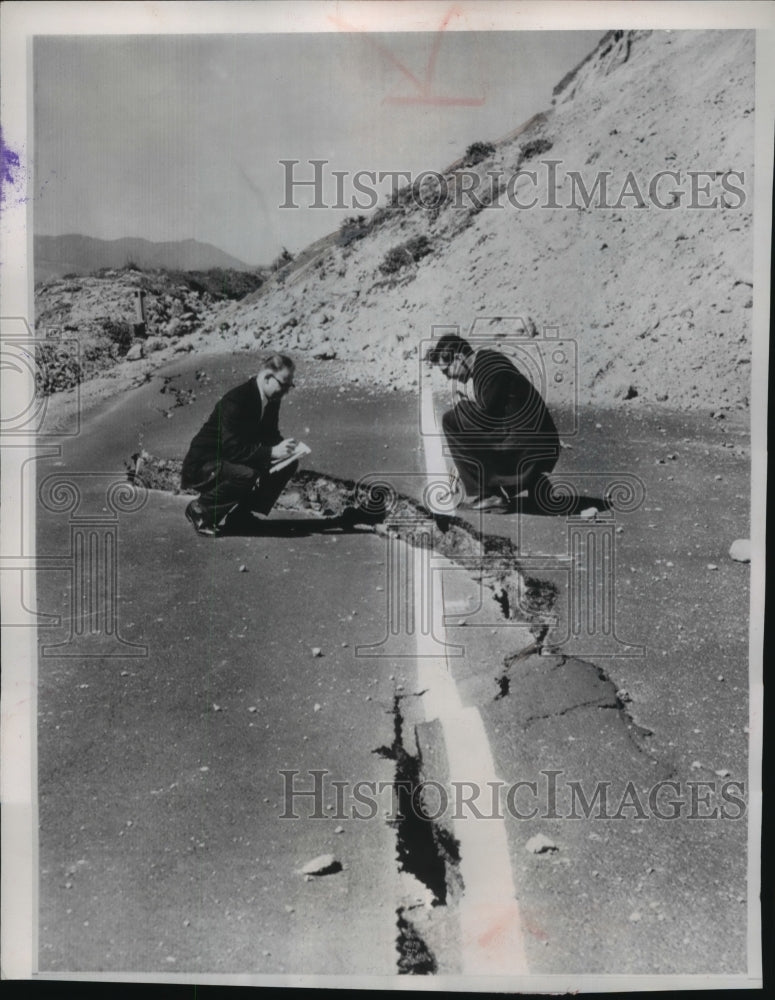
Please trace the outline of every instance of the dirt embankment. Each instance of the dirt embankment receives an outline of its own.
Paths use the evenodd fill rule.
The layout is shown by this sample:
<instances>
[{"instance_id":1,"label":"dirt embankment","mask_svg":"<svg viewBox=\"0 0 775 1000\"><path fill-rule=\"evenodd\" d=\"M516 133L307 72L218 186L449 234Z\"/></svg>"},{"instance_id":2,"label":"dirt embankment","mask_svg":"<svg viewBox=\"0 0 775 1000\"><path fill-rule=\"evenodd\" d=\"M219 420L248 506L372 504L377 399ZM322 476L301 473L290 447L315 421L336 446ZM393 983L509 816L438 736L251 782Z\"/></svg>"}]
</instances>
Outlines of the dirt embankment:
<instances>
[{"instance_id":1,"label":"dirt embankment","mask_svg":"<svg viewBox=\"0 0 775 1000\"><path fill-rule=\"evenodd\" d=\"M329 245L252 296L223 310L240 345L334 351L339 357L368 359L385 382L411 388L415 372L407 362L435 324L454 324L466 331L478 316L493 319L487 333L496 339L516 329L509 317L522 317L522 327L540 336L546 326L578 342L580 398L605 407L635 400L665 404L672 409L743 408L748 405L751 351L754 40L752 32L733 32L620 32L611 34L559 90L554 107L535 117L526 129L501 141L482 162L446 173L443 184L431 178L421 191L406 189L336 246ZM403 265L391 265L398 250L403 250Z\"/></svg>"},{"instance_id":2,"label":"dirt embankment","mask_svg":"<svg viewBox=\"0 0 775 1000\"><path fill-rule=\"evenodd\" d=\"M478 163L465 158L420 189L407 187L364 221L352 220L337 235L319 241L239 302L157 298L151 322L157 340L132 350L137 355L162 348L143 368L155 366L175 350L220 351L279 349L312 361L337 358L351 362L352 378L410 390L417 385L417 350L435 325L458 325L465 334L473 323L493 341L518 335L532 339L539 351L547 327L577 344L579 401L605 407L656 404L674 410L745 410L749 404L751 359L754 36L750 31L665 32L609 32L588 58L555 87L555 103L490 148L480 143ZM51 290L43 290L38 303L39 323L75 321L79 314L106 316L109 301L90 279L77 279L53 304ZM188 331L171 346L170 324L189 319ZM121 365L127 383L139 375L138 362Z\"/></svg>"}]
</instances>

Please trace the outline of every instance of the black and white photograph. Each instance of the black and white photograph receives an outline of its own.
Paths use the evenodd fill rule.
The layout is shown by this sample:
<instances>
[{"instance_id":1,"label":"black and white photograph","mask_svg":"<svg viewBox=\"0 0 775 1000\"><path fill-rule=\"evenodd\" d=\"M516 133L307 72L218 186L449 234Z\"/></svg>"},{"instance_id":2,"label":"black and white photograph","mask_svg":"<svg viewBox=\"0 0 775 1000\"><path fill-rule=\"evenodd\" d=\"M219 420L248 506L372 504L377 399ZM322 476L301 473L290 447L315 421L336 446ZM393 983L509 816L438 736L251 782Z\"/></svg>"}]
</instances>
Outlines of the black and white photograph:
<instances>
[{"instance_id":1,"label":"black and white photograph","mask_svg":"<svg viewBox=\"0 0 775 1000\"><path fill-rule=\"evenodd\" d=\"M531 992L762 988L760 857L767 391L775 7L756 3L305 2L3 3L0 162L0 345L2 376L2 977L9 979Z\"/></svg>"}]
</instances>

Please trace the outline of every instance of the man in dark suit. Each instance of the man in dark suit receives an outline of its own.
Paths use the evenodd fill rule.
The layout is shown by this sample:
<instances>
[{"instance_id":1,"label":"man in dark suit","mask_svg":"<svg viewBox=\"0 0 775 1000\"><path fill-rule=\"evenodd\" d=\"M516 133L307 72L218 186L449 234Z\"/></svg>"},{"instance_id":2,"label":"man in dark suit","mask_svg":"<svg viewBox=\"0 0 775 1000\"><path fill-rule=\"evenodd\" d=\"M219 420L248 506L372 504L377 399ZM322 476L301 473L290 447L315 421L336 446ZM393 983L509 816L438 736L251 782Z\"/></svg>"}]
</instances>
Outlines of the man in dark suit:
<instances>
[{"instance_id":1,"label":"man in dark suit","mask_svg":"<svg viewBox=\"0 0 775 1000\"><path fill-rule=\"evenodd\" d=\"M559 437L553 420L540 394L529 379L524 375L500 352L484 348L474 351L469 343L457 335L445 334L426 355L426 360L440 368L446 377L457 382L455 406L443 415L442 425L446 440L466 495L462 505L479 510L511 510L517 496L524 491L534 491L542 478L554 468L559 454Z\"/></svg>"},{"instance_id":2,"label":"man in dark suit","mask_svg":"<svg viewBox=\"0 0 775 1000\"><path fill-rule=\"evenodd\" d=\"M257 375L226 393L216 405L208 419L192 441L182 467L181 483L184 489L191 488L200 493L199 499L191 502L186 509L186 516L199 534L219 535L223 529L256 522L252 512L268 514L288 481L297 469L298 463L294 461L279 471L271 471L271 465L291 455L298 444L295 439L283 439L278 426L279 409L282 398L293 387L294 363L288 356L273 353L265 358Z\"/></svg>"}]
</instances>

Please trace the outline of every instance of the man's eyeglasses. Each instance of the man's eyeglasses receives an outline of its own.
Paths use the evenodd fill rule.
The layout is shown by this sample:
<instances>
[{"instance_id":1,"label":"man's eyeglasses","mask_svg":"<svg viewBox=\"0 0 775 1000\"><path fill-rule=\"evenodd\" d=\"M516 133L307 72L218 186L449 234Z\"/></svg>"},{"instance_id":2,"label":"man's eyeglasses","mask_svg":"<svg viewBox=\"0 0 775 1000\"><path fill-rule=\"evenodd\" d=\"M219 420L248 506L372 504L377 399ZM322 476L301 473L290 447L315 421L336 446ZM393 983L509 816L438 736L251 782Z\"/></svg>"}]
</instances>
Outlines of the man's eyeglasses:
<instances>
[{"instance_id":1,"label":"man's eyeglasses","mask_svg":"<svg viewBox=\"0 0 775 1000\"><path fill-rule=\"evenodd\" d=\"M271 372L268 374L276 381L282 392L286 392L295 387L293 382L289 381L285 382L279 379L275 373Z\"/></svg>"}]
</instances>

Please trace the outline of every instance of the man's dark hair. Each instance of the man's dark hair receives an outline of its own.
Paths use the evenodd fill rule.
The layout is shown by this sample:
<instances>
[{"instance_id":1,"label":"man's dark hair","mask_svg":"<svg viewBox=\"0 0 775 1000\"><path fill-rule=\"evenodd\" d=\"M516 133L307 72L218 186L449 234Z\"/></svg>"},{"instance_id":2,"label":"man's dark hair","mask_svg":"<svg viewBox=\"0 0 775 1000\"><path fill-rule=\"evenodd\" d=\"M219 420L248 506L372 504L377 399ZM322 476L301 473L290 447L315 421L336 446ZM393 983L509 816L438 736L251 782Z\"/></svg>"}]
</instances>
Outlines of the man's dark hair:
<instances>
[{"instance_id":1,"label":"man's dark hair","mask_svg":"<svg viewBox=\"0 0 775 1000\"><path fill-rule=\"evenodd\" d=\"M471 346L465 339L456 334L446 334L441 336L437 344L426 352L425 360L431 364L442 365L449 364L455 356L460 355L466 357L473 353Z\"/></svg>"},{"instance_id":2,"label":"man's dark hair","mask_svg":"<svg viewBox=\"0 0 775 1000\"><path fill-rule=\"evenodd\" d=\"M259 371L270 371L275 373L287 370L295 372L295 363L291 358L285 355L274 352L265 356L262 360L260 366Z\"/></svg>"}]
</instances>

